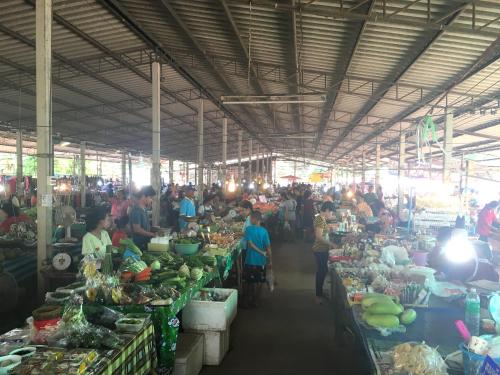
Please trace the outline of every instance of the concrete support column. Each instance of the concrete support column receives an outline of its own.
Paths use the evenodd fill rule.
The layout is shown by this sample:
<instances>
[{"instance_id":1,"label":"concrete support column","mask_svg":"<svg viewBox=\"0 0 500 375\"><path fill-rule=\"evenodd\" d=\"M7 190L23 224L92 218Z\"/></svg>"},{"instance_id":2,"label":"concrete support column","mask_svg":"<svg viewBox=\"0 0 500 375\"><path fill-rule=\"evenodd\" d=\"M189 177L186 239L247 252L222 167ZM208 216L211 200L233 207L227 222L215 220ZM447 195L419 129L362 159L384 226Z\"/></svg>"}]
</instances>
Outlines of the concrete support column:
<instances>
[{"instance_id":1,"label":"concrete support column","mask_svg":"<svg viewBox=\"0 0 500 375\"><path fill-rule=\"evenodd\" d=\"M382 145L378 144L376 146L376 155L375 178L375 184L376 186L380 185L380 171L381 151L381 146Z\"/></svg>"},{"instance_id":2,"label":"concrete support column","mask_svg":"<svg viewBox=\"0 0 500 375\"><path fill-rule=\"evenodd\" d=\"M203 126L204 114L204 104L203 99L199 99L198 120L198 174L199 178L198 183L198 196L199 202L203 202L203 176L204 154L204 130Z\"/></svg>"},{"instance_id":3,"label":"concrete support column","mask_svg":"<svg viewBox=\"0 0 500 375\"><path fill-rule=\"evenodd\" d=\"M16 159L17 163L16 170L16 192L19 198L24 195L24 190L23 167L23 137L22 130L18 129L16 136Z\"/></svg>"},{"instance_id":4,"label":"concrete support column","mask_svg":"<svg viewBox=\"0 0 500 375\"><path fill-rule=\"evenodd\" d=\"M249 151L249 168L248 166L249 174L249 183L253 182L252 181L252 139L249 139L249 145L248 143Z\"/></svg>"},{"instance_id":5,"label":"concrete support column","mask_svg":"<svg viewBox=\"0 0 500 375\"><path fill-rule=\"evenodd\" d=\"M450 182L450 177L451 167L453 147L453 134L454 122L453 111L447 108L445 116L445 125L444 144L443 167L443 182Z\"/></svg>"},{"instance_id":6,"label":"concrete support column","mask_svg":"<svg viewBox=\"0 0 500 375\"><path fill-rule=\"evenodd\" d=\"M240 185L242 181L242 170L241 166L242 152L242 148L243 132L244 131L240 130L238 132L238 166L237 181L238 185Z\"/></svg>"},{"instance_id":7,"label":"concrete support column","mask_svg":"<svg viewBox=\"0 0 500 375\"><path fill-rule=\"evenodd\" d=\"M403 208L404 202L404 190L402 182L402 179L405 175L404 171L406 163L406 138L404 133L401 133L400 137L399 148L399 153L398 176L398 209L399 213Z\"/></svg>"},{"instance_id":8,"label":"concrete support column","mask_svg":"<svg viewBox=\"0 0 500 375\"><path fill-rule=\"evenodd\" d=\"M153 197L152 208L152 222L153 226L158 226L160 221L160 206L161 184L160 144L160 86L161 66L159 62L155 61L152 64L152 161L151 178L152 186L156 193L157 194Z\"/></svg>"},{"instance_id":9,"label":"concrete support column","mask_svg":"<svg viewBox=\"0 0 500 375\"><path fill-rule=\"evenodd\" d=\"M361 187L363 194L365 191L366 177L365 172L366 168L365 163L365 153L363 150L362 154L362 158L361 173Z\"/></svg>"},{"instance_id":10,"label":"concrete support column","mask_svg":"<svg viewBox=\"0 0 500 375\"><path fill-rule=\"evenodd\" d=\"M51 58L52 54L51 48L52 34L52 0L36 0L36 94L37 170L37 255L38 297L42 298L45 288L41 270L47 258L47 246L51 243L52 219L52 188L49 182L50 174L50 165L53 152L51 136L52 132L52 92L51 88L52 84L51 70L52 64Z\"/></svg>"},{"instance_id":11,"label":"concrete support column","mask_svg":"<svg viewBox=\"0 0 500 375\"><path fill-rule=\"evenodd\" d=\"M174 161L173 159L169 159L169 183L172 184L174 183Z\"/></svg>"},{"instance_id":12,"label":"concrete support column","mask_svg":"<svg viewBox=\"0 0 500 375\"><path fill-rule=\"evenodd\" d=\"M228 175L227 170L227 118L223 118L222 129L222 152L223 174L222 178L223 182L223 191L227 191L227 179Z\"/></svg>"},{"instance_id":13,"label":"concrete support column","mask_svg":"<svg viewBox=\"0 0 500 375\"><path fill-rule=\"evenodd\" d=\"M80 147L80 183L81 207L86 207L86 142L81 142Z\"/></svg>"},{"instance_id":14,"label":"concrete support column","mask_svg":"<svg viewBox=\"0 0 500 375\"><path fill-rule=\"evenodd\" d=\"M121 156L121 177L122 187L125 191L126 188L127 182L127 163L126 154L123 152Z\"/></svg>"},{"instance_id":15,"label":"concrete support column","mask_svg":"<svg viewBox=\"0 0 500 375\"><path fill-rule=\"evenodd\" d=\"M260 157L260 144L257 144L256 149L256 177L257 179L261 172L260 169L260 165L259 161Z\"/></svg>"},{"instance_id":16,"label":"concrete support column","mask_svg":"<svg viewBox=\"0 0 500 375\"><path fill-rule=\"evenodd\" d=\"M185 164L185 184L187 185L189 182L189 164L187 161Z\"/></svg>"}]
</instances>

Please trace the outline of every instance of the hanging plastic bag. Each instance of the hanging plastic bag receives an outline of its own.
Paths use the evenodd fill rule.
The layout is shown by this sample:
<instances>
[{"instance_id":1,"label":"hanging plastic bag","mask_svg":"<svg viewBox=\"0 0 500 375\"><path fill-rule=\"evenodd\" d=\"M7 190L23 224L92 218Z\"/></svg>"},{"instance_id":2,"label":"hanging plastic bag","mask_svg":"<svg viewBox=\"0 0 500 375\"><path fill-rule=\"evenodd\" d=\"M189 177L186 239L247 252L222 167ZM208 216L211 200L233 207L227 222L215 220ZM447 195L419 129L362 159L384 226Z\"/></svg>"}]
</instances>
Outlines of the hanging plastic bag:
<instances>
[{"instance_id":1,"label":"hanging plastic bag","mask_svg":"<svg viewBox=\"0 0 500 375\"><path fill-rule=\"evenodd\" d=\"M273 292L274 290L275 284L275 280L274 273L272 268L268 268L267 271L267 275L266 279L270 292Z\"/></svg>"}]
</instances>

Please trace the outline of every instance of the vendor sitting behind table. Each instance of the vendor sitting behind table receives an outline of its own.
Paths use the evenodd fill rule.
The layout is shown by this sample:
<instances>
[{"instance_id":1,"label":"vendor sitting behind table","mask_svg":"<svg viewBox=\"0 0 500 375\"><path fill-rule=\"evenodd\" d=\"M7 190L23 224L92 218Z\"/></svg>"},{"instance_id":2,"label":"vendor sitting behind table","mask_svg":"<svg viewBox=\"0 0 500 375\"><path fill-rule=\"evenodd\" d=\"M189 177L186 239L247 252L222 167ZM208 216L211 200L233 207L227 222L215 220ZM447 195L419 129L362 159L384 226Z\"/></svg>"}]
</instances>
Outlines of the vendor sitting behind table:
<instances>
[{"instance_id":1,"label":"vendor sitting behind table","mask_svg":"<svg viewBox=\"0 0 500 375\"><path fill-rule=\"evenodd\" d=\"M212 205L215 197L214 195L207 195L204 199L202 204L198 207L198 212L199 216L208 219L213 212L213 210L214 210Z\"/></svg>"},{"instance_id":2,"label":"vendor sitting behind table","mask_svg":"<svg viewBox=\"0 0 500 375\"><path fill-rule=\"evenodd\" d=\"M356 195L357 209L357 215L366 222L366 219L373 216L373 214L372 210L365 200L363 196L359 191Z\"/></svg>"},{"instance_id":3,"label":"vendor sitting behind table","mask_svg":"<svg viewBox=\"0 0 500 375\"><path fill-rule=\"evenodd\" d=\"M181 200L179 210L179 229L182 231L188 227L188 223L186 220L187 217L192 217L196 216L196 210L194 202L194 195L195 189L191 187L188 187L185 193L185 197Z\"/></svg>"},{"instance_id":4,"label":"vendor sitting behind table","mask_svg":"<svg viewBox=\"0 0 500 375\"><path fill-rule=\"evenodd\" d=\"M156 194L155 190L150 186L144 186L136 195L136 203L132 208L130 212L130 223L133 243L144 250L152 237L156 236L151 230L151 226L146 208L150 207L152 203L152 199Z\"/></svg>"},{"instance_id":5,"label":"vendor sitting behind table","mask_svg":"<svg viewBox=\"0 0 500 375\"><path fill-rule=\"evenodd\" d=\"M105 255L107 246L113 244L107 231L111 224L111 216L106 208L102 207L95 207L86 217L86 225L87 233L83 236L82 245L82 253L84 256L91 255L98 259L103 259Z\"/></svg>"},{"instance_id":6,"label":"vendor sitting behind table","mask_svg":"<svg viewBox=\"0 0 500 375\"><path fill-rule=\"evenodd\" d=\"M9 232L11 225L21 222L30 222L31 220L27 215L20 213L19 207L15 205L15 203L11 201L4 203L0 209L0 233L5 233Z\"/></svg>"}]
</instances>

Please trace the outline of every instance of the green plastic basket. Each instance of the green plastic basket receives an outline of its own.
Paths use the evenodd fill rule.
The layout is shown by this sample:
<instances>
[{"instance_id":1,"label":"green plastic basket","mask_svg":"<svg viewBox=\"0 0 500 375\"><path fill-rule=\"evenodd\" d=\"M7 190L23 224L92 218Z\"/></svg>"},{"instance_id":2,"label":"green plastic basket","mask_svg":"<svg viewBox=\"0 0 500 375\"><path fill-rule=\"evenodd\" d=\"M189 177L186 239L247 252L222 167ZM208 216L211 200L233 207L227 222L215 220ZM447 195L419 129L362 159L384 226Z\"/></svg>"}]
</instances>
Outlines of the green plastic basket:
<instances>
[{"instance_id":1,"label":"green plastic basket","mask_svg":"<svg viewBox=\"0 0 500 375\"><path fill-rule=\"evenodd\" d=\"M200 241L199 243L189 244L181 244L177 243L175 244L175 248L176 252L180 255L192 255L198 252L200 244Z\"/></svg>"}]
</instances>

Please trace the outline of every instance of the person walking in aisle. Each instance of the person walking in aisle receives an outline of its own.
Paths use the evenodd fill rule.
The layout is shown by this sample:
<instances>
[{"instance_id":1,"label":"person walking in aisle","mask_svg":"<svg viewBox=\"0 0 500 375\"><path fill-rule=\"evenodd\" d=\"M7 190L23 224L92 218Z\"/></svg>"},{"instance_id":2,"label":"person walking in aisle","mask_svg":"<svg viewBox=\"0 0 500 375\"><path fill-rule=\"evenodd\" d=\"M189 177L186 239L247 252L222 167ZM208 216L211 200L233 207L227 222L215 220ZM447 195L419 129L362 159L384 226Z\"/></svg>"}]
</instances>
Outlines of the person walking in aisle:
<instances>
[{"instance_id":1,"label":"person walking in aisle","mask_svg":"<svg viewBox=\"0 0 500 375\"><path fill-rule=\"evenodd\" d=\"M266 282L266 269L272 268L272 260L270 239L267 230L261 226L262 216L259 211L253 211L250 216L251 221L251 225L246 228L244 237L247 243L247 250L244 268L244 298L245 300L244 307L258 307L260 303L262 284Z\"/></svg>"},{"instance_id":2,"label":"person walking in aisle","mask_svg":"<svg viewBox=\"0 0 500 375\"><path fill-rule=\"evenodd\" d=\"M331 219L335 208L333 202L324 202L321 207L320 212L316 217L314 221L315 240L312 247L316 262L316 280L315 284L316 294L316 303L322 304L324 299L323 290L324 281L328 271L328 256L330 248L334 247L334 245L329 238L329 231L327 221Z\"/></svg>"}]
</instances>

